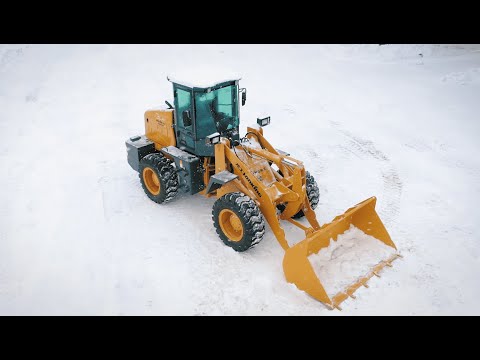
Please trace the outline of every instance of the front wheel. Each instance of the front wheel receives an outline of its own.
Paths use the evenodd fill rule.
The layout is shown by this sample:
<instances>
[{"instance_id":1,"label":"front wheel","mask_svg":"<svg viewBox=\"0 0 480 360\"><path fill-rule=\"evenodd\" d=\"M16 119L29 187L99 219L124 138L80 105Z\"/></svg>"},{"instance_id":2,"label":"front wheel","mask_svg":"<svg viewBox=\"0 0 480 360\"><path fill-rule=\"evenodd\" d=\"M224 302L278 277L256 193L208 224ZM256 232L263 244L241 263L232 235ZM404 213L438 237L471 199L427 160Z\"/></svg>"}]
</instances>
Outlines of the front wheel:
<instances>
[{"instance_id":1,"label":"front wheel","mask_svg":"<svg viewBox=\"0 0 480 360\"><path fill-rule=\"evenodd\" d=\"M313 211L316 208L319 202L319 189L315 179L314 178L307 170L306 175L306 192L308 200ZM303 210L301 210L291 217L296 220L305 216Z\"/></svg>"},{"instance_id":2,"label":"front wheel","mask_svg":"<svg viewBox=\"0 0 480 360\"><path fill-rule=\"evenodd\" d=\"M307 198L309 202L313 211L317 207L319 200L319 189L317 184L313 176L307 171L306 174L306 190ZM296 214L291 217L294 219L299 219L305 216L303 210L299 210ZM285 204L278 204L277 208L280 212L283 212L285 208Z\"/></svg>"},{"instance_id":3,"label":"front wheel","mask_svg":"<svg viewBox=\"0 0 480 360\"><path fill-rule=\"evenodd\" d=\"M264 218L257 205L251 198L240 192L235 192L226 194L218 199L214 204L212 212L214 225L219 236L227 246L231 247L236 251L241 252L245 251L259 243L263 238L265 231L265 225Z\"/></svg>"}]
</instances>

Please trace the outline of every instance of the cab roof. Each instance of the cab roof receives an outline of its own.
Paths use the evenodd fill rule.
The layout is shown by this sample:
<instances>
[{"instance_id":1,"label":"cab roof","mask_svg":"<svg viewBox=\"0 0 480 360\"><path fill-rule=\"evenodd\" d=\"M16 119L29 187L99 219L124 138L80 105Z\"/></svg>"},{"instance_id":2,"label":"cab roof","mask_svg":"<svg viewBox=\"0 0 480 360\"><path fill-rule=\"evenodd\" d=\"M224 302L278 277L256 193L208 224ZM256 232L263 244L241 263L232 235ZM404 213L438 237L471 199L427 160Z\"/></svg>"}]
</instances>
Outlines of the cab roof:
<instances>
[{"instance_id":1,"label":"cab roof","mask_svg":"<svg viewBox=\"0 0 480 360\"><path fill-rule=\"evenodd\" d=\"M210 88L216 88L221 87L227 85L233 84L241 80L241 77L236 74L230 74L230 76L219 76L215 77L211 76L206 76L198 77L200 76L181 77L173 75L167 76L167 80L173 83L184 86L189 88L201 90L206 90Z\"/></svg>"}]
</instances>

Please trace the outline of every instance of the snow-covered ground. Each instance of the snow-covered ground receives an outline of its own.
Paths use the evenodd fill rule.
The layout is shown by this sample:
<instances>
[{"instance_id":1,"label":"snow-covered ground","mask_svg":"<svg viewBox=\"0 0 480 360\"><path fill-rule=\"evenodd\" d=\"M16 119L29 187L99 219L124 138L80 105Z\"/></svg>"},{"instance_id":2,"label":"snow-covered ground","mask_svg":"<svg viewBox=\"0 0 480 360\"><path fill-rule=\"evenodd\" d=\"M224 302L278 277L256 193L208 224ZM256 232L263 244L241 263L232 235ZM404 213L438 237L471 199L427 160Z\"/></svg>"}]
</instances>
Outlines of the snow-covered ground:
<instances>
[{"instance_id":1,"label":"snow-covered ground","mask_svg":"<svg viewBox=\"0 0 480 360\"><path fill-rule=\"evenodd\" d=\"M480 314L480 240L477 207L480 201L480 46L470 45L127 45L0 45L0 314L228 314L306 315L423 314ZM369 289L360 288L355 299L342 303L343 311L331 311L285 281L282 269L283 252L269 229L258 247L241 254L225 246L215 233L211 218L212 198L182 196L165 206L152 203L142 191L137 174L127 165L124 141L130 136L143 133L143 111L172 98L171 84L166 79L167 74L187 69L207 74L225 70L243 74L241 85L248 88L248 98L241 115L241 132L261 114L270 114L272 121L264 133L273 144L303 161L319 183L321 198L316 214L322 224L353 205L373 195L377 196L377 210L404 258L382 272L382 278L371 278ZM286 223L287 236L294 238L303 235Z\"/></svg>"}]
</instances>

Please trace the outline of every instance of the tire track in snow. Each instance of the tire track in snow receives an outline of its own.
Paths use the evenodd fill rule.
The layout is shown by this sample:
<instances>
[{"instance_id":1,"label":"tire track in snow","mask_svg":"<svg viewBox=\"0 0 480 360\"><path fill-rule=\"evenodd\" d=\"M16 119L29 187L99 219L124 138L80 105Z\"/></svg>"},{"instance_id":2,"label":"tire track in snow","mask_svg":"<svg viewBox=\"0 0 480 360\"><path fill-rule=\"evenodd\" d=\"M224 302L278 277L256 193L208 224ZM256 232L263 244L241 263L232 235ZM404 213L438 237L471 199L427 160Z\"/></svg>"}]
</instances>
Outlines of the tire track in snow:
<instances>
[{"instance_id":1,"label":"tire track in snow","mask_svg":"<svg viewBox=\"0 0 480 360\"><path fill-rule=\"evenodd\" d=\"M464 71L450 72L445 75L441 78L441 82L448 83L453 83L463 85L467 85L476 82L480 81L480 67L473 67Z\"/></svg>"},{"instance_id":2,"label":"tire track in snow","mask_svg":"<svg viewBox=\"0 0 480 360\"><path fill-rule=\"evenodd\" d=\"M403 186L403 184L395 168L391 165L382 171L383 185L385 193L381 195L383 196L387 195L385 199L386 201L383 206L380 203L380 209L384 211L387 216L385 220L386 221L393 223L396 219L400 211L400 202Z\"/></svg>"},{"instance_id":3,"label":"tire track in snow","mask_svg":"<svg viewBox=\"0 0 480 360\"><path fill-rule=\"evenodd\" d=\"M467 163L463 160L453 156L452 151L456 149L449 144L437 140L429 141L419 138L413 138L403 144L403 146L420 153L430 153L436 156L445 166L454 170L464 170L469 175L477 177L480 175L478 167Z\"/></svg>"},{"instance_id":4,"label":"tire track in snow","mask_svg":"<svg viewBox=\"0 0 480 360\"><path fill-rule=\"evenodd\" d=\"M16 46L12 48L7 49L2 53L0 53L1 54L0 61L0 70L4 70L5 69L11 64L15 63L20 58L24 56L24 50L25 50L30 46L28 45L24 46L19 46L21 47Z\"/></svg>"},{"instance_id":5,"label":"tire track in snow","mask_svg":"<svg viewBox=\"0 0 480 360\"><path fill-rule=\"evenodd\" d=\"M353 153L358 154L362 157L371 157L377 160L382 161L390 161L388 157L382 152L375 147L373 142L362 138L353 134L346 130L342 129L337 125L335 125L340 132L349 139L348 145L346 148L351 150Z\"/></svg>"},{"instance_id":6,"label":"tire track in snow","mask_svg":"<svg viewBox=\"0 0 480 360\"><path fill-rule=\"evenodd\" d=\"M344 144L338 145L339 150L348 157L352 155L361 159L372 159L379 162L380 173L383 183L383 192L376 197L382 200L379 204L379 211L382 215L383 222L389 224L395 223L397 217L400 211L400 201L403 188L403 184L397 171L387 155L377 148L371 140L365 139L342 128L340 123L331 121L331 125L349 140Z\"/></svg>"}]
</instances>

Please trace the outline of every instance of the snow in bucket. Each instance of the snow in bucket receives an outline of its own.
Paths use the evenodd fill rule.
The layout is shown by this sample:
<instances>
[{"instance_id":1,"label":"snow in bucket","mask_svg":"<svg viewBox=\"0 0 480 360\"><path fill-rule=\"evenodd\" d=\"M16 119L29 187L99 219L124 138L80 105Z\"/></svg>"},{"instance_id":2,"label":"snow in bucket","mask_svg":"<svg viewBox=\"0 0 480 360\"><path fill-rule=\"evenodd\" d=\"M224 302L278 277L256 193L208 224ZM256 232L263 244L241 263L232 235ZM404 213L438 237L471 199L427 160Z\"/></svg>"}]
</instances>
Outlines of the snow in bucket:
<instances>
[{"instance_id":1,"label":"snow in bucket","mask_svg":"<svg viewBox=\"0 0 480 360\"><path fill-rule=\"evenodd\" d=\"M342 234L338 235L337 240L330 239L330 243L328 247L324 248L316 254L309 255L309 260L317 276L320 280L330 298L340 292L363 276L369 273L374 266L390 257L396 250L372 236L366 234L355 226L351 225L349 229Z\"/></svg>"}]
</instances>

